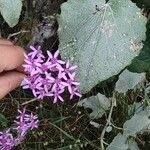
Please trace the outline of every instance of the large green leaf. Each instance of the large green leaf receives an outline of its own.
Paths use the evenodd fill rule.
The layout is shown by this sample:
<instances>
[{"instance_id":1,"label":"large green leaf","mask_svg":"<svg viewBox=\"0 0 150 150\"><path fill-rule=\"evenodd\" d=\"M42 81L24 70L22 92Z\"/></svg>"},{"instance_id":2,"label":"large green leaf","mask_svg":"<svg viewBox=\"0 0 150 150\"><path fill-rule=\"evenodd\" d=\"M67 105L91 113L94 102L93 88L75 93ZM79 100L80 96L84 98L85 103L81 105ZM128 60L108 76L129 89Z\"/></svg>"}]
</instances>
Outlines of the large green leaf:
<instances>
[{"instance_id":1,"label":"large green leaf","mask_svg":"<svg viewBox=\"0 0 150 150\"><path fill-rule=\"evenodd\" d=\"M142 45L141 41L145 39L146 23L146 19L140 14L140 10L136 6L136 5L129 0L111 0L107 3L105 3L105 0L68 0L68 2L64 3L61 8L61 14L58 19L59 27L58 33L60 41L61 56L65 59L69 59L75 64L79 66L77 72L77 77L81 82L81 86L80 86L82 93L86 93L92 88L100 82L107 79L112 76L117 74L125 67L130 64L133 58L139 54L139 52L143 45Z\"/></svg>"},{"instance_id":2,"label":"large green leaf","mask_svg":"<svg viewBox=\"0 0 150 150\"><path fill-rule=\"evenodd\" d=\"M14 27L18 22L20 15L22 7L22 0L0 0L0 11L3 17L10 27Z\"/></svg>"},{"instance_id":3,"label":"large green leaf","mask_svg":"<svg viewBox=\"0 0 150 150\"><path fill-rule=\"evenodd\" d=\"M136 142L132 139L126 139L128 138L120 133L113 139L112 143L110 143L110 145L105 149L108 150L129 150L127 149L132 150L139 150L139 149Z\"/></svg>"},{"instance_id":4,"label":"large green leaf","mask_svg":"<svg viewBox=\"0 0 150 150\"><path fill-rule=\"evenodd\" d=\"M127 136L132 135L136 135L137 133L142 131L143 130L147 129L150 125L150 117L149 119L150 115L150 107L148 107L142 111L137 113L129 120L124 123L123 127L124 131L123 134Z\"/></svg>"},{"instance_id":5,"label":"large green leaf","mask_svg":"<svg viewBox=\"0 0 150 150\"><path fill-rule=\"evenodd\" d=\"M144 81L145 77L145 73L133 73L129 71L127 69L125 70L120 74L119 79L116 84L115 90L119 92L120 93L125 93L130 89L134 89L137 85L143 81Z\"/></svg>"},{"instance_id":6,"label":"large green leaf","mask_svg":"<svg viewBox=\"0 0 150 150\"><path fill-rule=\"evenodd\" d=\"M83 106L84 108L88 108L92 109L92 113L90 115L91 119L96 119L102 117L102 115L107 111L105 110L109 110L110 106L110 100L105 96L99 93L95 96L92 96L88 98L83 99L83 100L78 102L78 106Z\"/></svg>"},{"instance_id":7,"label":"large green leaf","mask_svg":"<svg viewBox=\"0 0 150 150\"><path fill-rule=\"evenodd\" d=\"M128 68L130 71L135 72L150 72L150 21L148 24L147 22L147 27L146 38L146 42L145 40L144 44L143 48L142 48L140 53L139 56L136 57L132 62L132 63Z\"/></svg>"}]
</instances>

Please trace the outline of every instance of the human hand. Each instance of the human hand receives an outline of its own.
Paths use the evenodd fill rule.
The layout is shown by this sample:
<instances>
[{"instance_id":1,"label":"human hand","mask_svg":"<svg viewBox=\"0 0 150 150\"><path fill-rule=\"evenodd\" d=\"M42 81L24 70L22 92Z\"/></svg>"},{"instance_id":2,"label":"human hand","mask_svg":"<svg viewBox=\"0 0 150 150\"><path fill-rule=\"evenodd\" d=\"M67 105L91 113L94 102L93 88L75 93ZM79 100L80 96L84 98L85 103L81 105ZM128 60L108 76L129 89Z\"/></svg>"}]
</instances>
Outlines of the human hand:
<instances>
[{"instance_id":1,"label":"human hand","mask_svg":"<svg viewBox=\"0 0 150 150\"><path fill-rule=\"evenodd\" d=\"M18 87L25 76L25 74L20 72L18 68L19 67L23 64L24 59L23 50L21 47L15 46L11 42L6 40L0 39L0 99L1 99L11 91Z\"/></svg>"}]
</instances>

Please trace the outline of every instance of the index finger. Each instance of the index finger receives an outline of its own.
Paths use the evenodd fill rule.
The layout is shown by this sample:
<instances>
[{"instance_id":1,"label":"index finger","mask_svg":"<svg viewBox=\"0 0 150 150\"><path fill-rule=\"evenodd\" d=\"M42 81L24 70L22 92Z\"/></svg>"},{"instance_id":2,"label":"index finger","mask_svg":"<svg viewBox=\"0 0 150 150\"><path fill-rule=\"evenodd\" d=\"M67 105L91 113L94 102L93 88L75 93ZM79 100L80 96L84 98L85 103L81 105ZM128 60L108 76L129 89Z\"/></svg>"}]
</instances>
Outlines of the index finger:
<instances>
[{"instance_id":1,"label":"index finger","mask_svg":"<svg viewBox=\"0 0 150 150\"><path fill-rule=\"evenodd\" d=\"M0 45L0 72L5 71L12 70L22 65L24 61L24 51L21 47L10 45Z\"/></svg>"},{"instance_id":2,"label":"index finger","mask_svg":"<svg viewBox=\"0 0 150 150\"><path fill-rule=\"evenodd\" d=\"M10 41L5 39L1 39L0 37L0 44L5 45L12 45L14 44Z\"/></svg>"}]
</instances>

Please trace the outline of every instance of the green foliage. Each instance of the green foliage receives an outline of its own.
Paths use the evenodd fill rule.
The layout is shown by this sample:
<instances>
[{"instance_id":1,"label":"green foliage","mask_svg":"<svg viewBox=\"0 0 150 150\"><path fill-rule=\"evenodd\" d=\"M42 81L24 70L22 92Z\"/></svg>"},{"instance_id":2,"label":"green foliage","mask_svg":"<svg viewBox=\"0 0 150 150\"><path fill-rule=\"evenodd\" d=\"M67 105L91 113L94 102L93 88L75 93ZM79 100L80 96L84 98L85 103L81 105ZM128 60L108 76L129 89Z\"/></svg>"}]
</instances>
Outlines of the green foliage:
<instances>
[{"instance_id":1,"label":"green foliage","mask_svg":"<svg viewBox=\"0 0 150 150\"><path fill-rule=\"evenodd\" d=\"M144 45L143 48L142 48L140 53L139 56L136 57L132 62L132 63L128 68L130 71L135 72L150 72L150 22L148 22L147 27L146 38L147 36L145 43L144 41Z\"/></svg>"},{"instance_id":2,"label":"green foliage","mask_svg":"<svg viewBox=\"0 0 150 150\"><path fill-rule=\"evenodd\" d=\"M0 125L3 127L7 127L8 121L3 114L0 114Z\"/></svg>"},{"instance_id":3,"label":"green foliage","mask_svg":"<svg viewBox=\"0 0 150 150\"><path fill-rule=\"evenodd\" d=\"M123 126L124 132L123 131L124 135L128 136L131 135L135 135L140 132L142 132L142 131L147 129L148 127L149 125L150 127L150 117L149 119L150 113L150 107L145 108L144 110L137 113L129 120L125 122Z\"/></svg>"},{"instance_id":4,"label":"green foliage","mask_svg":"<svg viewBox=\"0 0 150 150\"><path fill-rule=\"evenodd\" d=\"M18 22L21 12L22 6L22 0L0 0L0 11L3 17L10 27L14 27Z\"/></svg>"},{"instance_id":5,"label":"green foliage","mask_svg":"<svg viewBox=\"0 0 150 150\"><path fill-rule=\"evenodd\" d=\"M144 73L136 74L143 72L150 72L150 22L146 23L145 17L141 15L141 11L138 7L145 9L144 12L150 8L150 0L59 0L59 2L52 0L43 1L44 9L40 10L42 1L24 1L24 14L30 14L31 8L35 8L33 14L40 11L41 14L31 15L25 15L20 24L18 29L15 28L10 31L2 28L2 37L6 31L9 34L18 33L22 30L34 28L42 31L51 26L47 20L49 13L43 11L47 8L54 7L50 11L55 8L57 2L57 9L63 1L68 1L62 5L60 15L58 18L58 26L59 24L58 34L60 43L59 48L63 59L70 60L74 64L78 65L77 76L81 83L81 89L82 93L91 92L82 96L86 97L76 104L76 101L68 101L68 95L62 95L66 101L62 104L53 105L47 97L43 102L29 102L26 107L29 111L38 112L40 123L38 130L34 131L27 136L26 141L16 148L21 150L30 149L35 149L80 150L84 149L91 150L107 149L108 150L141 150L149 149L149 140L150 118L150 109L148 105L150 102L150 90L149 75ZM16 113L16 109L25 101L30 101L30 93L23 92L17 89L17 91L8 96L2 103L0 109L5 115L0 114L0 126L6 129L8 125L8 121L5 117L6 114L12 123ZM22 6L22 0L0 0L0 13L4 16L0 18L0 22L3 22L3 17L11 28L18 22ZM14 34L13 38L18 37L18 42L25 46L30 41L31 33L29 33L29 37ZM44 47L56 44L46 39ZM37 32L33 38L40 39L42 35ZM114 89L115 83L118 76L113 76L121 73ZM77 107L83 107L88 110L84 112ZM24 43L20 37L25 37L27 42ZM113 96L111 100L104 95ZM136 85L142 82L142 88ZM94 94L87 99L88 94ZM36 2L34 6L31 6L32 2ZM128 70L123 69L129 65ZM107 148L105 147L107 143L110 143ZM52 37L52 41L58 40ZM98 86L91 90L97 84ZM127 90L136 88L136 90ZM28 20L30 20L30 28ZM46 5L50 3L51 6ZM99 91L100 93L95 96ZM105 95L99 94L104 93ZM137 3L132 3L132 1ZM143 85L143 80L145 81ZM113 98L115 102L113 103ZM88 116L87 111L89 112Z\"/></svg>"},{"instance_id":6,"label":"green foliage","mask_svg":"<svg viewBox=\"0 0 150 150\"><path fill-rule=\"evenodd\" d=\"M92 109L93 112L90 114L90 118L93 119L97 119L101 117L102 117L102 115L107 111L105 110L109 110L110 106L110 100L106 97L103 95L99 93L95 96L92 96L88 98L86 98L82 100L79 102L78 101L78 106L83 106L84 108L88 108Z\"/></svg>"},{"instance_id":7,"label":"green foliage","mask_svg":"<svg viewBox=\"0 0 150 150\"><path fill-rule=\"evenodd\" d=\"M112 76L117 74L125 67L130 64L132 59L139 54L139 52L143 45L141 41L145 39L146 26L146 19L141 15L140 11L135 4L134 4L129 0L111 0L105 4L105 0L70 0L63 4L61 8L61 14L58 19L59 27L58 33L60 41L61 56L65 59L70 59L75 64L79 66L77 73L78 78L81 82L81 90L83 94L89 91L96 85L100 82L107 79Z\"/></svg>"},{"instance_id":8,"label":"green foliage","mask_svg":"<svg viewBox=\"0 0 150 150\"><path fill-rule=\"evenodd\" d=\"M137 134L141 132L141 133L145 131L150 125L150 117L149 119L150 113L150 108L148 105L146 108L140 111L139 111L136 113L134 115L131 119L125 122L123 126L123 134L119 133L114 139L110 145L108 146L106 150L125 150L129 149L134 150L139 150L139 149L136 142L133 139L129 138L131 136L136 137Z\"/></svg>"},{"instance_id":9,"label":"green foliage","mask_svg":"<svg viewBox=\"0 0 150 150\"><path fill-rule=\"evenodd\" d=\"M105 149L108 150L129 150L127 149L134 150L139 150L139 149L136 142L132 139L126 139L128 138L120 133L114 138L114 139L110 145Z\"/></svg>"},{"instance_id":10,"label":"green foliage","mask_svg":"<svg viewBox=\"0 0 150 150\"><path fill-rule=\"evenodd\" d=\"M116 84L115 90L119 92L120 93L125 93L130 89L134 89L137 85L143 81L144 81L145 77L145 73L137 74L139 73L133 73L129 71L127 69L125 70L120 74L119 79Z\"/></svg>"}]
</instances>

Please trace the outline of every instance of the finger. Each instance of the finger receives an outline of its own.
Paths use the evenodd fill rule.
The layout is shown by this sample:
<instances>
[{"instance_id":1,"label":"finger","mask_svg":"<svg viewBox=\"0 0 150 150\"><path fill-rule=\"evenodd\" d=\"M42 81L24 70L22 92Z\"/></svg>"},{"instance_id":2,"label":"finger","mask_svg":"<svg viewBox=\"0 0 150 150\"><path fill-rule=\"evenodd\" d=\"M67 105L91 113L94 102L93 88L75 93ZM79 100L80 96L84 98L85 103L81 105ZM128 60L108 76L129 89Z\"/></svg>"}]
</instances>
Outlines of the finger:
<instances>
[{"instance_id":1,"label":"finger","mask_svg":"<svg viewBox=\"0 0 150 150\"><path fill-rule=\"evenodd\" d=\"M14 44L10 41L5 39L0 39L0 45L12 45Z\"/></svg>"},{"instance_id":2,"label":"finger","mask_svg":"<svg viewBox=\"0 0 150 150\"><path fill-rule=\"evenodd\" d=\"M22 65L23 63L24 57L24 53L23 55L24 50L20 47L11 45L10 46L6 45L0 45L0 72L10 70L12 70Z\"/></svg>"},{"instance_id":3,"label":"finger","mask_svg":"<svg viewBox=\"0 0 150 150\"><path fill-rule=\"evenodd\" d=\"M12 71L13 72L2 73L4 74L0 75L0 99L1 99L11 91L13 90L21 84L21 82L25 76L24 74L18 72Z\"/></svg>"},{"instance_id":4,"label":"finger","mask_svg":"<svg viewBox=\"0 0 150 150\"><path fill-rule=\"evenodd\" d=\"M15 69L16 71L27 75L28 73L24 71L24 70L23 66L20 66Z\"/></svg>"}]
</instances>

